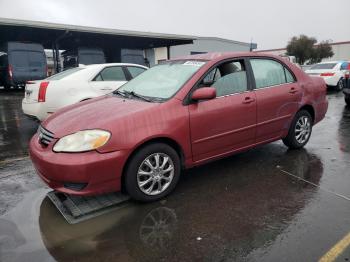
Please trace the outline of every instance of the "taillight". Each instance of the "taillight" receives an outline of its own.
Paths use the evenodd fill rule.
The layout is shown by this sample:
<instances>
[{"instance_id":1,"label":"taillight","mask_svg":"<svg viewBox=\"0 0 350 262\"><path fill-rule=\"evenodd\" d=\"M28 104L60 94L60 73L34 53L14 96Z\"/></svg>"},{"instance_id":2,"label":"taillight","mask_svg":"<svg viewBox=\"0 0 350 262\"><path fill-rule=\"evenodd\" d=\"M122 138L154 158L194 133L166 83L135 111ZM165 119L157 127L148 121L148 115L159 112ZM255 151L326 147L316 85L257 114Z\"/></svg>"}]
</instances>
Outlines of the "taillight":
<instances>
[{"instance_id":1,"label":"taillight","mask_svg":"<svg viewBox=\"0 0 350 262\"><path fill-rule=\"evenodd\" d=\"M10 64L8 67L8 73L11 80L12 80L13 76L12 70L12 66Z\"/></svg>"},{"instance_id":2,"label":"taillight","mask_svg":"<svg viewBox=\"0 0 350 262\"><path fill-rule=\"evenodd\" d=\"M49 82L41 82L38 95L38 102L45 102L46 96L47 86L48 88Z\"/></svg>"},{"instance_id":3,"label":"taillight","mask_svg":"<svg viewBox=\"0 0 350 262\"><path fill-rule=\"evenodd\" d=\"M345 75L345 79L349 79L350 77L350 71L348 72L346 72Z\"/></svg>"},{"instance_id":4,"label":"taillight","mask_svg":"<svg viewBox=\"0 0 350 262\"><path fill-rule=\"evenodd\" d=\"M334 73L329 72L327 73L321 73L320 77L321 76L333 76L336 74Z\"/></svg>"}]
</instances>

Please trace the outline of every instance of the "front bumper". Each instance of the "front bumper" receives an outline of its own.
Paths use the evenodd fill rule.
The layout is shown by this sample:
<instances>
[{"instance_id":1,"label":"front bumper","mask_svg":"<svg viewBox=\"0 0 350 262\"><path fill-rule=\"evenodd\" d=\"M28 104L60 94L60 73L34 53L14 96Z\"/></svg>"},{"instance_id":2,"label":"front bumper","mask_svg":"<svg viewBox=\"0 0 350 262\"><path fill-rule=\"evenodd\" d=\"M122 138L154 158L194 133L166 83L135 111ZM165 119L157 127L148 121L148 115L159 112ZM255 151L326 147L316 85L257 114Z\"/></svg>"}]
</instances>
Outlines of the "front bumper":
<instances>
[{"instance_id":1,"label":"front bumper","mask_svg":"<svg viewBox=\"0 0 350 262\"><path fill-rule=\"evenodd\" d=\"M96 195L110 192L121 191L121 181L122 169L126 161L127 155L125 151L119 151L108 153L99 153L95 151L80 153L56 153L52 151L52 147L57 140L52 142L49 146L44 147L39 143L37 133L30 141L30 156L38 174L48 186L60 192L77 195ZM84 188L77 190L70 189L65 185L72 184L87 184Z\"/></svg>"}]
</instances>

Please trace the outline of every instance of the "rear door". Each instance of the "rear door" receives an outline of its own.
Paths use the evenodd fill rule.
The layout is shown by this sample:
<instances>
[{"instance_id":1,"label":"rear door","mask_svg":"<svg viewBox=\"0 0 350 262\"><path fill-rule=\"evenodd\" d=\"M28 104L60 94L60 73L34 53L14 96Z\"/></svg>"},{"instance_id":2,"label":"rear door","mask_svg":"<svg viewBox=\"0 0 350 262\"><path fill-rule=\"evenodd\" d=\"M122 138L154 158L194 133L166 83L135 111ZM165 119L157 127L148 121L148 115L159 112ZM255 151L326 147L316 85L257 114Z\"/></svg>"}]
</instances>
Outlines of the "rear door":
<instances>
[{"instance_id":1,"label":"rear door","mask_svg":"<svg viewBox=\"0 0 350 262\"><path fill-rule=\"evenodd\" d=\"M15 83L23 83L31 78L31 73L29 69L29 64L27 51L21 50L13 50L9 51L8 56L9 66L11 66L12 72L12 78Z\"/></svg>"},{"instance_id":2,"label":"rear door","mask_svg":"<svg viewBox=\"0 0 350 262\"><path fill-rule=\"evenodd\" d=\"M257 143L262 143L275 140L280 138L283 131L289 128L289 125L299 107L299 103L302 97L302 93L301 88L295 77L289 69L279 61L267 58L251 58L250 62L255 82L255 91L257 102L257 117L256 140Z\"/></svg>"},{"instance_id":3,"label":"rear door","mask_svg":"<svg viewBox=\"0 0 350 262\"><path fill-rule=\"evenodd\" d=\"M117 89L125 83L127 82L127 77L125 73L125 69L121 66L110 66L102 69L97 75L90 83L93 88L100 94L106 94L111 92Z\"/></svg>"},{"instance_id":4,"label":"rear door","mask_svg":"<svg viewBox=\"0 0 350 262\"><path fill-rule=\"evenodd\" d=\"M44 53L43 52L33 51L28 51L27 56L28 54L28 62L31 78L27 80L34 80L43 79L47 77L47 68L46 57Z\"/></svg>"}]
</instances>

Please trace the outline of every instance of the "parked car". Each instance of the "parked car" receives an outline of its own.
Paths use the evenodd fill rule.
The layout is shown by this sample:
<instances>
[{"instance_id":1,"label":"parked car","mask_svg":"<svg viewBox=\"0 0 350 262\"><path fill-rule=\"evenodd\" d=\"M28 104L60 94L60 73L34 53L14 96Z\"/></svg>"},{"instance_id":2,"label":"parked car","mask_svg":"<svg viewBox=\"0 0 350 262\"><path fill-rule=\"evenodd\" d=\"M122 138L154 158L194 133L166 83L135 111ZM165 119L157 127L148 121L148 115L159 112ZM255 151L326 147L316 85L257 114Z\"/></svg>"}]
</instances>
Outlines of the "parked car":
<instances>
[{"instance_id":1,"label":"parked car","mask_svg":"<svg viewBox=\"0 0 350 262\"><path fill-rule=\"evenodd\" d=\"M333 62L324 62L316 64L309 69L305 71L308 74L314 76L318 76L322 77L325 81L327 85L327 86L335 88L337 91L341 91L343 88L343 81L344 75L349 65L349 62L345 61L335 61Z\"/></svg>"},{"instance_id":2,"label":"parked car","mask_svg":"<svg viewBox=\"0 0 350 262\"><path fill-rule=\"evenodd\" d=\"M47 77L47 67L46 56L42 44L30 43L12 42L8 42L0 48L2 55L0 55L0 86L4 86L5 89L10 89L11 86L16 88L25 85L26 81L33 80L43 79Z\"/></svg>"},{"instance_id":3,"label":"parked car","mask_svg":"<svg viewBox=\"0 0 350 262\"><path fill-rule=\"evenodd\" d=\"M301 69L280 57L261 53L212 53L190 56L167 61L146 71L111 94L70 106L60 110L44 121L30 143L30 156L39 175L48 185L56 190L69 194L82 195L92 195L121 190L129 194L133 199L141 201L154 201L168 195L175 187L179 179L181 170L195 166L267 143L282 139L285 145L294 150L305 146L311 135L312 127L324 118L328 105L325 82L321 78L308 76Z\"/></svg>"},{"instance_id":4,"label":"parked car","mask_svg":"<svg viewBox=\"0 0 350 262\"><path fill-rule=\"evenodd\" d=\"M93 48L80 47L73 49L64 51L62 54L63 60L63 69L66 70L70 68L77 67L80 65L101 64L106 63L106 60L104 52L101 48Z\"/></svg>"},{"instance_id":5,"label":"parked car","mask_svg":"<svg viewBox=\"0 0 350 262\"><path fill-rule=\"evenodd\" d=\"M33 81L27 82L25 89L25 96L22 102L22 110L26 115L37 119L41 121L62 107L93 98L112 92L131 79L148 69L148 68L140 65L132 64L124 64L117 63L113 64L103 64L84 66L74 68L64 71L40 81Z\"/></svg>"},{"instance_id":6,"label":"parked car","mask_svg":"<svg viewBox=\"0 0 350 262\"><path fill-rule=\"evenodd\" d=\"M350 67L347 72L345 74L344 79L343 83L344 81L344 87L343 91L346 104L349 106L350 106ZM350 62L349 65L350 66Z\"/></svg>"}]
</instances>

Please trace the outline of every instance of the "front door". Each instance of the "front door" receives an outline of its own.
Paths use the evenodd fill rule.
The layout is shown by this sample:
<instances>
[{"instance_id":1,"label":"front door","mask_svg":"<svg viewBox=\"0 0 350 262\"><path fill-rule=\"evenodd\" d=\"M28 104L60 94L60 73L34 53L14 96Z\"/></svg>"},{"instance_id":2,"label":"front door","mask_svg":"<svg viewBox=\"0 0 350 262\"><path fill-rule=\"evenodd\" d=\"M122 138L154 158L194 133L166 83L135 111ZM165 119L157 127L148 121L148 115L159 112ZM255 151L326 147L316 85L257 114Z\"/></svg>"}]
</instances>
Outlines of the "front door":
<instances>
[{"instance_id":1,"label":"front door","mask_svg":"<svg viewBox=\"0 0 350 262\"><path fill-rule=\"evenodd\" d=\"M256 100L254 91L250 91L250 84L248 80L246 68L244 60L234 60L221 64L209 72L197 88L210 85L216 89L217 97L213 99L205 101L198 101L189 105L192 152L194 161L197 162L203 161L251 146L255 140L256 110Z\"/></svg>"}]
</instances>

